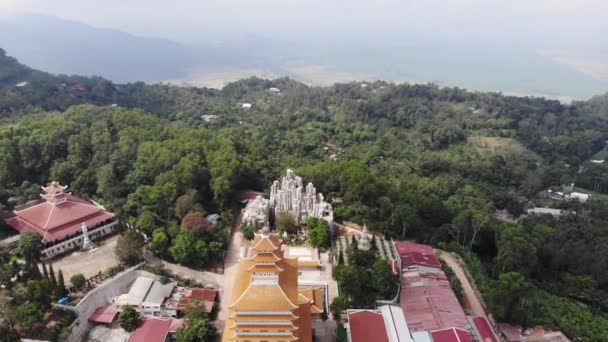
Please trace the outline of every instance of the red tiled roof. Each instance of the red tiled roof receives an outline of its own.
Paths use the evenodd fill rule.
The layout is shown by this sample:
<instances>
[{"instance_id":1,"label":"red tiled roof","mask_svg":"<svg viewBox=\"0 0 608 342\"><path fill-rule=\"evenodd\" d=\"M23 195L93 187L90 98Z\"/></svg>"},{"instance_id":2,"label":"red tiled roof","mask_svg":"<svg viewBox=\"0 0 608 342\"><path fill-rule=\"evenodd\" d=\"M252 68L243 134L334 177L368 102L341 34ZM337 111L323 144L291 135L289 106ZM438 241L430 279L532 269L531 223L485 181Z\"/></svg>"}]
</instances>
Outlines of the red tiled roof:
<instances>
[{"instance_id":1,"label":"red tiled roof","mask_svg":"<svg viewBox=\"0 0 608 342\"><path fill-rule=\"evenodd\" d=\"M481 342L499 342L492 328L488 322L484 317L476 317L472 319L475 332L478 336L478 337Z\"/></svg>"},{"instance_id":2,"label":"red tiled roof","mask_svg":"<svg viewBox=\"0 0 608 342\"><path fill-rule=\"evenodd\" d=\"M170 330L172 323L172 319L144 319L139 322L138 327L134 330L129 339L129 342L164 342Z\"/></svg>"},{"instance_id":3,"label":"red tiled roof","mask_svg":"<svg viewBox=\"0 0 608 342\"><path fill-rule=\"evenodd\" d=\"M454 327L461 328L465 328L468 323L466 316L457 298L454 293L446 276L442 271L431 273L421 273L417 270L403 271L400 298L400 303L410 330L415 331L430 331Z\"/></svg>"},{"instance_id":4,"label":"red tiled roof","mask_svg":"<svg viewBox=\"0 0 608 342\"><path fill-rule=\"evenodd\" d=\"M432 337L434 342L473 342L473 341L466 330L454 328L450 328L431 332Z\"/></svg>"},{"instance_id":5,"label":"red tiled roof","mask_svg":"<svg viewBox=\"0 0 608 342\"><path fill-rule=\"evenodd\" d=\"M441 265L434 252L432 247L427 245L417 244L412 242L406 241L395 241L395 246L404 266L418 265L425 266L441 268Z\"/></svg>"},{"instance_id":6,"label":"red tiled roof","mask_svg":"<svg viewBox=\"0 0 608 342\"><path fill-rule=\"evenodd\" d=\"M388 342L388 338L384 321L383 316L379 313L366 310L354 312L349 312L348 317L351 335L351 342L367 342L371 341L378 342Z\"/></svg>"},{"instance_id":7,"label":"red tiled roof","mask_svg":"<svg viewBox=\"0 0 608 342\"><path fill-rule=\"evenodd\" d=\"M60 239L80 231L83 222L90 228L100 223L115 218L114 214L107 211L102 207L93 203L67 193L51 193L53 192L42 195L43 200L36 204L20 208L16 208L13 212L14 216L7 219L6 223L15 229L20 232L36 232L42 236L44 242L49 242ZM45 190L54 188L49 186Z\"/></svg>"},{"instance_id":8,"label":"red tiled roof","mask_svg":"<svg viewBox=\"0 0 608 342\"><path fill-rule=\"evenodd\" d=\"M211 312L217 296L218 291L213 289L195 288L186 289L184 293L178 302L177 309L181 311L185 310L188 304L193 301L198 300L202 301L205 306L207 312Z\"/></svg>"},{"instance_id":9,"label":"red tiled roof","mask_svg":"<svg viewBox=\"0 0 608 342\"><path fill-rule=\"evenodd\" d=\"M112 323L117 314L117 310L115 308L112 304L110 304L97 308L95 311L88 319L91 322L108 324Z\"/></svg>"}]
</instances>

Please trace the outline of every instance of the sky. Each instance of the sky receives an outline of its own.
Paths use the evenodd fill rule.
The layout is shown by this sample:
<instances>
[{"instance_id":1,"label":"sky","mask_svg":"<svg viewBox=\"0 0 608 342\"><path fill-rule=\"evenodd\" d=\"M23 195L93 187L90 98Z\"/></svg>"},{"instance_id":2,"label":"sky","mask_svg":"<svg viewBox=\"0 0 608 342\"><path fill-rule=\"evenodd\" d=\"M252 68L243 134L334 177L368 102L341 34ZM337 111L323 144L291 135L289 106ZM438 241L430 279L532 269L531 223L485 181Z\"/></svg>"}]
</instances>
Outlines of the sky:
<instances>
[{"instance_id":1,"label":"sky","mask_svg":"<svg viewBox=\"0 0 608 342\"><path fill-rule=\"evenodd\" d=\"M467 40L540 45L553 48L568 48L579 47L605 49L608 35L608 1L602 0L426 0L171 0L1 0L0 13L33 12L81 22L98 27L119 29L137 35L166 38L183 43L198 43L254 36L283 41L338 43L376 42L398 44L417 39L456 41Z\"/></svg>"}]
</instances>

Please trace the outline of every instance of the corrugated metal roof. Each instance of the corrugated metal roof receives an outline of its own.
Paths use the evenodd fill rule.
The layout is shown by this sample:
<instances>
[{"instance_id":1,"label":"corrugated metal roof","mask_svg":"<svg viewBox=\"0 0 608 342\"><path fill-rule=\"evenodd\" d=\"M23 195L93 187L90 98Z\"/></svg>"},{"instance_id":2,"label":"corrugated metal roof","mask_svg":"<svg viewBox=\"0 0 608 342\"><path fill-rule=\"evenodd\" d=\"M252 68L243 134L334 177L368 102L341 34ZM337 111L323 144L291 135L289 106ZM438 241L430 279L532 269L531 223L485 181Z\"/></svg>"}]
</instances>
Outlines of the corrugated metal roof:
<instances>
[{"instance_id":1,"label":"corrugated metal roof","mask_svg":"<svg viewBox=\"0 0 608 342\"><path fill-rule=\"evenodd\" d=\"M385 327L383 315L374 310L348 310L348 317L350 329L351 342L367 342L371 341L378 342L389 342L388 336Z\"/></svg>"},{"instance_id":2,"label":"corrugated metal roof","mask_svg":"<svg viewBox=\"0 0 608 342\"><path fill-rule=\"evenodd\" d=\"M415 332L412 332L412 336L414 340L414 342L433 342L430 333L425 331L419 331Z\"/></svg>"},{"instance_id":3,"label":"corrugated metal roof","mask_svg":"<svg viewBox=\"0 0 608 342\"><path fill-rule=\"evenodd\" d=\"M157 304L159 305L163 303L166 298L170 296L176 283L169 283L164 285L157 281L154 281L148 293L143 301L146 303Z\"/></svg>"},{"instance_id":4,"label":"corrugated metal roof","mask_svg":"<svg viewBox=\"0 0 608 342\"><path fill-rule=\"evenodd\" d=\"M168 334L172 324L172 319L145 319L141 320L138 326L131 335L128 342L164 342Z\"/></svg>"},{"instance_id":5,"label":"corrugated metal roof","mask_svg":"<svg viewBox=\"0 0 608 342\"><path fill-rule=\"evenodd\" d=\"M473 341L469 334L466 330L454 328L450 328L448 329L433 331L431 334L434 342L473 342Z\"/></svg>"},{"instance_id":6,"label":"corrugated metal roof","mask_svg":"<svg viewBox=\"0 0 608 342\"><path fill-rule=\"evenodd\" d=\"M408 241L395 241L395 247L404 267L409 266L418 265L439 268L442 266L441 265L435 254L433 249L431 246L419 244Z\"/></svg>"},{"instance_id":7,"label":"corrugated metal roof","mask_svg":"<svg viewBox=\"0 0 608 342\"><path fill-rule=\"evenodd\" d=\"M138 277L133 284L130 289L128 293L128 298L131 300L136 301L141 303L144 299L148 293L154 281L153 279L144 277Z\"/></svg>"},{"instance_id":8,"label":"corrugated metal roof","mask_svg":"<svg viewBox=\"0 0 608 342\"><path fill-rule=\"evenodd\" d=\"M488 322L484 317L476 317L472 319L474 331L477 335L478 339L482 342L499 342L492 328Z\"/></svg>"},{"instance_id":9,"label":"corrugated metal roof","mask_svg":"<svg viewBox=\"0 0 608 342\"><path fill-rule=\"evenodd\" d=\"M384 305L379 308L380 312L381 312L383 317L386 330L389 337L389 341L394 342L413 342L402 308L395 305Z\"/></svg>"}]
</instances>

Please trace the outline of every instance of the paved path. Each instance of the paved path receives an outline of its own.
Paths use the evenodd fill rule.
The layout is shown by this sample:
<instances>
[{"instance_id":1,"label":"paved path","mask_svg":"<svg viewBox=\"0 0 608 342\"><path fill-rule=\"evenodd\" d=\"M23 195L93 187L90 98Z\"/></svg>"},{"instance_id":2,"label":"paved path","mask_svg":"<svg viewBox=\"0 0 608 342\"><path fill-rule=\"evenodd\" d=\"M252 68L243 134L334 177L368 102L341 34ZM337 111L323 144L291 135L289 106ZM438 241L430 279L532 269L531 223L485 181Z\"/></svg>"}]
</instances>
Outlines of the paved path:
<instances>
[{"instance_id":1,"label":"paved path","mask_svg":"<svg viewBox=\"0 0 608 342\"><path fill-rule=\"evenodd\" d=\"M328 288L328 293L327 295L328 299L327 308L332 303L333 299L339 295L338 290L338 286L336 280L334 280L332 276L333 270L333 264L329 261L331 261L328 252L324 253L321 253L321 260L324 268L321 273L324 279L323 280L327 282Z\"/></svg>"},{"instance_id":2,"label":"paved path","mask_svg":"<svg viewBox=\"0 0 608 342\"><path fill-rule=\"evenodd\" d=\"M481 301L468 278L466 272L462 263L458 261L455 257L448 252L442 251L440 254L440 258L447 263L454 272L457 277L461 282L464 294L466 306L472 310L476 316L481 316L485 318L489 321Z\"/></svg>"},{"instance_id":3,"label":"paved path","mask_svg":"<svg viewBox=\"0 0 608 342\"><path fill-rule=\"evenodd\" d=\"M224 285L222 291L220 291L220 309L218 315L218 327L222 329L228 314L228 307L231 297L234 279L236 275L240 251L243 241L241 233L239 230L241 225L242 212L234 223L229 244L224 261Z\"/></svg>"}]
</instances>

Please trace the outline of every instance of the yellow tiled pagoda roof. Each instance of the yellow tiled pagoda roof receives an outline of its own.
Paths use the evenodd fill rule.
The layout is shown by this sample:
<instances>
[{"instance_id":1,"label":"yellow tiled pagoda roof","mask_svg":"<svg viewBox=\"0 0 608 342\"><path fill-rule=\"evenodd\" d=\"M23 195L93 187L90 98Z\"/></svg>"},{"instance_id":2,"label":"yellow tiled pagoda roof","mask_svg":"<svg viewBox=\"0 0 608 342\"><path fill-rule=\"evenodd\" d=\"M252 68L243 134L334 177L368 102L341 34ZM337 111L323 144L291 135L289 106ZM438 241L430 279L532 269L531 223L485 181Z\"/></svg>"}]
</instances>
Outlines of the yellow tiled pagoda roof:
<instances>
[{"instance_id":1,"label":"yellow tiled pagoda roof","mask_svg":"<svg viewBox=\"0 0 608 342\"><path fill-rule=\"evenodd\" d=\"M233 286L232 298L230 298L229 313L224 332L222 342L236 341L250 341L254 342L269 341L289 341L312 342L312 327L311 314L317 312L312 306L315 300L314 290L307 291L308 295L300 293L298 289L298 260L283 258L282 242L277 234L256 234L252 249L252 257L239 260ZM286 336L273 336L272 333L285 332ZM256 321L250 324L246 321Z\"/></svg>"},{"instance_id":2,"label":"yellow tiled pagoda roof","mask_svg":"<svg viewBox=\"0 0 608 342\"><path fill-rule=\"evenodd\" d=\"M281 245L282 245L282 241L277 234L271 234L267 235L263 234L256 234L253 241L252 246L254 251L274 251L280 249Z\"/></svg>"}]
</instances>

